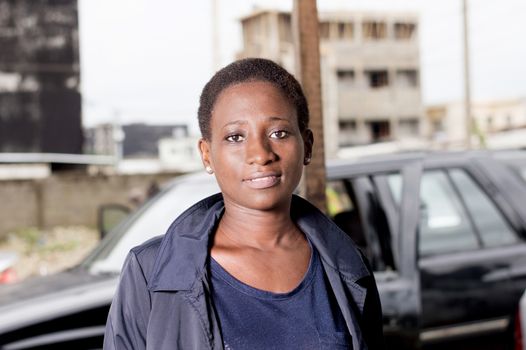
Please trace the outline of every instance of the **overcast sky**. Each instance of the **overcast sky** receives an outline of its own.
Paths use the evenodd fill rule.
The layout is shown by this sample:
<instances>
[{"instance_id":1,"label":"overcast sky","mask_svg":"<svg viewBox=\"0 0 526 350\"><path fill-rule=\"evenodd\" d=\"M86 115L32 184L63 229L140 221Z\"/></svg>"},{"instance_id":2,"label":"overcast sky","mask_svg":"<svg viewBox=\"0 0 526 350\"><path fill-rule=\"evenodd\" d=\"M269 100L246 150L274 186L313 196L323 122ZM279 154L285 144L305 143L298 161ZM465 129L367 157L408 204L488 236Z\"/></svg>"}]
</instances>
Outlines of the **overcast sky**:
<instances>
[{"instance_id":1,"label":"overcast sky","mask_svg":"<svg viewBox=\"0 0 526 350\"><path fill-rule=\"evenodd\" d=\"M211 12L211 0L186 1L160 0L79 0L81 71L83 102L83 124L89 126L103 122L140 122L160 124L187 123L196 131L196 114L200 90L213 73ZM470 0L470 42L472 95L475 100L526 97L526 47L523 36L526 32L526 0ZM461 0L318 0L318 10L377 10L414 11L420 15L420 48L422 91L424 104L428 104L458 100L463 97ZM238 19L252 10L256 6L291 10L293 0L217 0L220 32L221 64L225 65L232 61L236 52L241 49L241 29Z\"/></svg>"}]
</instances>

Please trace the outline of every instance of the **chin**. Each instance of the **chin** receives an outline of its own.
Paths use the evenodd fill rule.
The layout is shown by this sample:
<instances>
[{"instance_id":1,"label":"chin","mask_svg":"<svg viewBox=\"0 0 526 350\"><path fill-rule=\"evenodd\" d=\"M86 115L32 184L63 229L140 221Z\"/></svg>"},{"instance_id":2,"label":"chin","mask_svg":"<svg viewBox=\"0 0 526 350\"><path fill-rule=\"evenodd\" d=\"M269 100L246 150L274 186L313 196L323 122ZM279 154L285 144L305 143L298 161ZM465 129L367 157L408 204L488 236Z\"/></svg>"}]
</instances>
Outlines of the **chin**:
<instances>
[{"instance_id":1,"label":"chin","mask_svg":"<svg viewBox=\"0 0 526 350\"><path fill-rule=\"evenodd\" d=\"M280 196L278 197L270 195L262 194L247 194L242 201L237 201L237 203L243 207L254 210L265 211L271 211L279 209L282 210L290 205L292 194L285 196Z\"/></svg>"}]
</instances>

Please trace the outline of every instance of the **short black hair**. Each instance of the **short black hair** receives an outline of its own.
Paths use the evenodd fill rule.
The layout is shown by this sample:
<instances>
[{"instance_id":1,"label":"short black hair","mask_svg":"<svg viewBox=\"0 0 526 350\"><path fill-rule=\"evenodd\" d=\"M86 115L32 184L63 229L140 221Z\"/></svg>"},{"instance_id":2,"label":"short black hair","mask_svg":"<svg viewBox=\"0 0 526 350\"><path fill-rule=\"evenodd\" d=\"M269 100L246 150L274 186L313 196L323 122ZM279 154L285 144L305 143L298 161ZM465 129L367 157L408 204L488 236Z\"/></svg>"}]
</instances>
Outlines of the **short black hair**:
<instances>
[{"instance_id":1,"label":"short black hair","mask_svg":"<svg viewBox=\"0 0 526 350\"><path fill-rule=\"evenodd\" d=\"M279 88L282 92L290 101L296 109L299 127L302 132L308 128L309 118L309 112L306 98L300 84L292 74L276 63L268 59L256 58L246 58L234 62L228 65L217 72L215 74L204 87L200 97L200 103L198 111L198 118L201 134L204 139L210 140L211 136L210 124L212 112L217 99L221 92L233 85L245 82L257 81L268 82Z\"/></svg>"}]
</instances>

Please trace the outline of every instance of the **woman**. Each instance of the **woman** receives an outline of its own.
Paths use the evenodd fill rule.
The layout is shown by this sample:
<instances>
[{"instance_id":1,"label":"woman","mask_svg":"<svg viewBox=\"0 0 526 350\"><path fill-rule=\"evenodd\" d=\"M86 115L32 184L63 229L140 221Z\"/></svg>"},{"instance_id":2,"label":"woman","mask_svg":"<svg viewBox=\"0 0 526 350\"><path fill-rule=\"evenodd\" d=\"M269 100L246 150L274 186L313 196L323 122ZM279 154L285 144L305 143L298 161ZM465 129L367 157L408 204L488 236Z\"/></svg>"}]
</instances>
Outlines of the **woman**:
<instances>
[{"instance_id":1,"label":"woman","mask_svg":"<svg viewBox=\"0 0 526 350\"><path fill-rule=\"evenodd\" d=\"M301 178L303 166L310 163L313 141L312 133L308 128L308 106L300 85L287 71L271 61L262 59L246 59L232 63L215 74L203 89L198 114L202 136L199 146L206 171L216 176L221 192L196 204L174 221L164 237L154 238L131 251L124 265L119 287L112 304L106 328L105 349L377 349L382 347L382 322L380 304L373 276L363 257L349 238L334 224L313 206L293 193Z\"/></svg>"}]
</instances>

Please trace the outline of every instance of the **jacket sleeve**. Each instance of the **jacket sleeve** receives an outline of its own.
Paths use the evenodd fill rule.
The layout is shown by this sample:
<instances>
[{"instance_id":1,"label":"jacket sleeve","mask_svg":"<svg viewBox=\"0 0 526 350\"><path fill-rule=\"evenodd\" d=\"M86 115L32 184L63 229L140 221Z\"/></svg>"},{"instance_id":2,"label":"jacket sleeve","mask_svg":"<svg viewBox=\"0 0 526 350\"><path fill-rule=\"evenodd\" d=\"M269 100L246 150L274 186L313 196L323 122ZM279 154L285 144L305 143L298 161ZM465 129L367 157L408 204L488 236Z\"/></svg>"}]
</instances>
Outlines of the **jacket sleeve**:
<instances>
[{"instance_id":1,"label":"jacket sleeve","mask_svg":"<svg viewBox=\"0 0 526 350\"><path fill-rule=\"evenodd\" d=\"M146 349L146 333L151 304L150 294L147 287L147 282L141 266L134 252L131 250L126 259L121 274L119 284L111 305L105 329L104 346L104 350L122 350L127 349L139 350Z\"/></svg>"}]
</instances>

